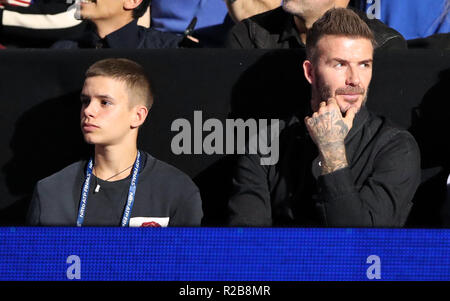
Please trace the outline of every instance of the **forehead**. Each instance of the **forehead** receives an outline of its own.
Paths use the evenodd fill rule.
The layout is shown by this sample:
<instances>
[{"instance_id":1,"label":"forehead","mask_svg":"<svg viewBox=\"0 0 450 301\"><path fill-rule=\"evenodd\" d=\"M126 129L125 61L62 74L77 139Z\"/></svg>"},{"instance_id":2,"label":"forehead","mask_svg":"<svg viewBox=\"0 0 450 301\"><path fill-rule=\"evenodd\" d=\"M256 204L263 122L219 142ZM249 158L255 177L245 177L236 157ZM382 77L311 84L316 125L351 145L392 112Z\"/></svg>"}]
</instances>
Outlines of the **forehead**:
<instances>
[{"instance_id":1,"label":"forehead","mask_svg":"<svg viewBox=\"0 0 450 301\"><path fill-rule=\"evenodd\" d=\"M326 35L319 39L317 44L317 48L318 56L319 60L328 59L336 57L350 61L360 61L374 58L373 57L373 47L372 43L369 39L360 37L351 37L330 35Z\"/></svg>"},{"instance_id":2,"label":"forehead","mask_svg":"<svg viewBox=\"0 0 450 301\"><path fill-rule=\"evenodd\" d=\"M104 76L95 76L86 78L84 84L83 89L83 93L95 94L99 93L116 94L127 94L127 88L124 81L110 77Z\"/></svg>"}]
</instances>

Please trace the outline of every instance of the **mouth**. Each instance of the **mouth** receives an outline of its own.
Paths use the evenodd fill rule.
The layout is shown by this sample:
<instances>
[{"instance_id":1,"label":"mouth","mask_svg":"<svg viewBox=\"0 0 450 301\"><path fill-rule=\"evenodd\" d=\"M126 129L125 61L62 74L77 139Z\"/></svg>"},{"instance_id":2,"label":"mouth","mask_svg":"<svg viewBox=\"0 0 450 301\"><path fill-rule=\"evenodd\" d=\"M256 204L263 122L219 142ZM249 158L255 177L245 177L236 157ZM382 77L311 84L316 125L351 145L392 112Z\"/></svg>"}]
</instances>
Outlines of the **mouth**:
<instances>
[{"instance_id":1,"label":"mouth","mask_svg":"<svg viewBox=\"0 0 450 301\"><path fill-rule=\"evenodd\" d=\"M99 127L93 124L87 123L83 123L82 126L83 131L88 132L92 131L99 128Z\"/></svg>"},{"instance_id":2,"label":"mouth","mask_svg":"<svg viewBox=\"0 0 450 301\"><path fill-rule=\"evenodd\" d=\"M343 97L345 101L352 103L357 101L362 94L338 94Z\"/></svg>"},{"instance_id":3,"label":"mouth","mask_svg":"<svg viewBox=\"0 0 450 301\"><path fill-rule=\"evenodd\" d=\"M97 3L97 0L81 0L80 3L84 4Z\"/></svg>"}]
</instances>

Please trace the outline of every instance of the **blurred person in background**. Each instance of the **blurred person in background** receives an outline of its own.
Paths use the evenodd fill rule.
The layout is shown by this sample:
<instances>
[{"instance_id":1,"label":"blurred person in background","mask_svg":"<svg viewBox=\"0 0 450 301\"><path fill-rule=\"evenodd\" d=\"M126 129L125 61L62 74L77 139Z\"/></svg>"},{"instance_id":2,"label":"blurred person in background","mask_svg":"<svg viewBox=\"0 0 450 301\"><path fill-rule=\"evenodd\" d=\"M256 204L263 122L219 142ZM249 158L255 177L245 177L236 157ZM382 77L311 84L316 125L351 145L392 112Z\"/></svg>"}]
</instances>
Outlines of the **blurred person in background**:
<instances>
[{"instance_id":1,"label":"blurred person in background","mask_svg":"<svg viewBox=\"0 0 450 301\"><path fill-rule=\"evenodd\" d=\"M79 4L79 15L81 19L88 21L89 28L81 39L77 40L65 40L55 43L52 47L57 49L102 48L130 49L151 48L176 48L182 46L183 42L188 39L183 36L172 33L159 31L152 28L147 28L138 24L138 20L147 13L149 14L149 8L150 0L81 0Z\"/></svg>"},{"instance_id":2,"label":"blurred person in background","mask_svg":"<svg viewBox=\"0 0 450 301\"><path fill-rule=\"evenodd\" d=\"M169 0L152 0L151 5L151 27L158 30L178 33L180 34L184 32L194 18L196 18L195 29L193 35L199 39L202 47L223 47L228 33L232 26L243 19L274 8L281 4L281 0Z\"/></svg>"},{"instance_id":3,"label":"blurred person in background","mask_svg":"<svg viewBox=\"0 0 450 301\"><path fill-rule=\"evenodd\" d=\"M349 6L351 0L284 0L282 6L273 10L260 14L244 20L236 25L231 31L226 43L227 48L243 48L250 49L254 48L273 49L305 48L307 32L314 22L320 18L326 11L332 8L345 8ZM384 24L380 21L375 19L373 20L367 18L364 13L355 9L354 11L360 16L373 32L379 48L400 49L406 49L407 45L405 40L400 33Z\"/></svg>"},{"instance_id":4,"label":"blurred person in background","mask_svg":"<svg viewBox=\"0 0 450 301\"><path fill-rule=\"evenodd\" d=\"M75 3L67 4L66 1L50 0L23 0L19 1L15 0L0 0L0 42L9 48L48 48L55 42L61 39L75 39L80 38L86 28L86 24L80 20L75 19L74 15L76 11L76 7Z\"/></svg>"}]
</instances>

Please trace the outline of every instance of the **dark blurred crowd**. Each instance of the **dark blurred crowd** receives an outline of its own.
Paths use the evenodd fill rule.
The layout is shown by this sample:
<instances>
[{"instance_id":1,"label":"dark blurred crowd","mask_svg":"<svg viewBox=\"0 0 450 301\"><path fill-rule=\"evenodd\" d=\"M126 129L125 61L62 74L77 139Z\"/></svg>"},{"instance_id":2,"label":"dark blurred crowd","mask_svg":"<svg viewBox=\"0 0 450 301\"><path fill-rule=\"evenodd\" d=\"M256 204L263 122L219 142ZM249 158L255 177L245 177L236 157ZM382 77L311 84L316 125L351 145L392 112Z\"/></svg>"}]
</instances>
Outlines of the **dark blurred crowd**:
<instances>
[{"instance_id":1,"label":"dark blurred crowd","mask_svg":"<svg viewBox=\"0 0 450 301\"><path fill-rule=\"evenodd\" d=\"M450 0L414 0L410 1L398 0L323 0L319 1L299 0L198 0L144 0L136 7L126 7L128 1L106 0L0 0L0 48L173 48L177 47L190 48L293 48L304 47L306 29L324 13L330 2L334 2L336 6L352 8L361 15L375 33L378 40L385 48L427 48L450 49L449 39L450 23L449 14ZM307 11L302 11L303 7L308 7Z\"/></svg>"}]
</instances>

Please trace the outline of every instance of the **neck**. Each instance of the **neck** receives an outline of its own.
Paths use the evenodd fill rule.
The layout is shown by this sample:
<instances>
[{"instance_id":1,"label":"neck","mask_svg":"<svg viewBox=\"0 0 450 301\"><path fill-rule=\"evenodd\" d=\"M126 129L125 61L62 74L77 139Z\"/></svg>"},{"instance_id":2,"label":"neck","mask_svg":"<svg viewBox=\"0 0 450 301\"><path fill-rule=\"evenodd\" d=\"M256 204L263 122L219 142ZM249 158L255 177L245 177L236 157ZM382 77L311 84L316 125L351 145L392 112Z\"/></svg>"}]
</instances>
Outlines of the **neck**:
<instances>
[{"instance_id":1,"label":"neck","mask_svg":"<svg viewBox=\"0 0 450 301\"><path fill-rule=\"evenodd\" d=\"M108 35L118 30L126 25L132 21L133 21L133 17L127 15L125 16L119 16L115 18L106 20L98 20L94 21L94 23L96 27L97 33L102 40L104 38Z\"/></svg>"},{"instance_id":2,"label":"neck","mask_svg":"<svg viewBox=\"0 0 450 301\"><path fill-rule=\"evenodd\" d=\"M121 145L105 146L95 145L95 169L94 173L98 178L103 179L107 179L116 174L122 171L128 167L134 164L137 154L137 149L136 144L132 144L128 145ZM133 168L130 168L110 179L115 181L126 178L132 173Z\"/></svg>"},{"instance_id":3,"label":"neck","mask_svg":"<svg viewBox=\"0 0 450 301\"><path fill-rule=\"evenodd\" d=\"M301 40L305 45L306 43L306 33L308 29L312 26L313 22L311 23L306 23L304 19L300 17L296 16L294 16L294 22L299 35Z\"/></svg>"}]
</instances>

